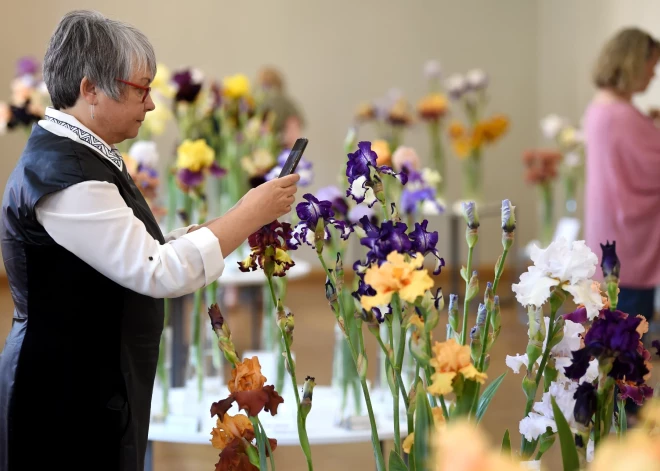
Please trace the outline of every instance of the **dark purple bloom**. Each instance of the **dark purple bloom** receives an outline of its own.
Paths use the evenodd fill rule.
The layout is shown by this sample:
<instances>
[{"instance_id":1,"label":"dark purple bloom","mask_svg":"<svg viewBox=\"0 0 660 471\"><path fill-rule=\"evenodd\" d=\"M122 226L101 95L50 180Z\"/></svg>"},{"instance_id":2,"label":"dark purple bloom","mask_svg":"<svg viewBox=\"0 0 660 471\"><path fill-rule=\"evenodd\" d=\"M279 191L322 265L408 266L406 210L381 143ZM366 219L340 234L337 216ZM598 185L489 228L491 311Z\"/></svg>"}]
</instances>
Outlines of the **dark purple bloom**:
<instances>
[{"instance_id":1,"label":"dark purple bloom","mask_svg":"<svg viewBox=\"0 0 660 471\"><path fill-rule=\"evenodd\" d=\"M387 166L380 166L378 169L378 173L390 175L396 178L402 185L406 185L408 181L408 174L405 172L396 173L391 167Z\"/></svg>"},{"instance_id":2,"label":"dark purple bloom","mask_svg":"<svg viewBox=\"0 0 660 471\"><path fill-rule=\"evenodd\" d=\"M320 189L316 192L316 197L320 200L330 201L332 204L332 209L336 215L341 215L345 220L348 213L348 205L344 197L344 193L336 186L328 186Z\"/></svg>"},{"instance_id":3,"label":"dark purple bloom","mask_svg":"<svg viewBox=\"0 0 660 471\"><path fill-rule=\"evenodd\" d=\"M616 253L616 242L614 241L610 244L608 240L605 245L600 244L602 251L602 255L601 266L603 273L603 275L606 279L609 275L618 278L620 274L620 263Z\"/></svg>"},{"instance_id":4,"label":"dark purple bloom","mask_svg":"<svg viewBox=\"0 0 660 471\"><path fill-rule=\"evenodd\" d=\"M17 61L16 68L16 76L32 75L36 75L39 71L39 63L34 57L24 56Z\"/></svg>"},{"instance_id":5,"label":"dark purple bloom","mask_svg":"<svg viewBox=\"0 0 660 471\"><path fill-rule=\"evenodd\" d=\"M158 174L157 170L150 166L145 165L141 163L139 163L137 169L137 173L145 172L148 176L152 178L157 178ZM143 186L147 184L147 182L143 182Z\"/></svg>"},{"instance_id":6,"label":"dark purple bloom","mask_svg":"<svg viewBox=\"0 0 660 471\"><path fill-rule=\"evenodd\" d=\"M375 296L377 293L371 286L367 284L361 279L359 279L358 286L357 290L352 293L355 298L359 300L363 296Z\"/></svg>"},{"instance_id":7,"label":"dark purple bloom","mask_svg":"<svg viewBox=\"0 0 660 471\"><path fill-rule=\"evenodd\" d=\"M442 267L445 266L445 262L443 258L439 256L436 246L438 241L438 231L428 232L427 229L428 221L425 220L421 223L415 223L415 229L408 235L412 245L411 250L414 252L418 252L424 255L431 254L435 256L437 261L435 269L433 273L436 275L440 273Z\"/></svg>"},{"instance_id":8,"label":"dark purple bloom","mask_svg":"<svg viewBox=\"0 0 660 471\"><path fill-rule=\"evenodd\" d=\"M224 168L220 167L216 162L213 162L209 168L209 170L210 174L218 178L224 176L227 172Z\"/></svg>"},{"instance_id":9,"label":"dark purple bloom","mask_svg":"<svg viewBox=\"0 0 660 471\"><path fill-rule=\"evenodd\" d=\"M613 360L611 369L608 375L615 379L631 381L640 384L644 382L644 376L649 373L646 366L645 349L640 349L640 335L636 330L642 319L631 316L620 311L602 310L600 316L594 320L584 339L585 347L577 351L572 352L572 364L565 369L566 376L575 380L580 379L586 372L590 359L595 358Z\"/></svg>"},{"instance_id":10,"label":"dark purple bloom","mask_svg":"<svg viewBox=\"0 0 660 471\"><path fill-rule=\"evenodd\" d=\"M365 215L360 221L366 232L366 237L361 238L360 243L370 249L367 254L367 258L370 263L378 262L379 264L383 263L391 252L408 253L411 251L412 244L406 232L407 228L406 224L399 222L385 221L379 228L375 228Z\"/></svg>"},{"instance_id":11,"label":"dark purple bloom","mask_svg":"<svg viewBox=\"0 0 660 471\"><path fill-rule=\"evenodd\" d=\"M576 400L574 411L574 417L577 422L587 426L591 423L593 415L596 411L597 405L596 387L591 383L586 381L578 386L573 398Z\"/></svg>"},{"instance_id":12,"label":"dark purple bloom","mask_svg":"<svg viewBox=\"0 0 660 471\"><path fill-rule=\"evenodd\" d=\"M327 220L335 215L331 208L333 204L329 201L320 201L310 193L308 193L302 196L307 202L302 202L297 205L296 210L297 214L301 221L304 221L311 228L315 228L319 219Z\"/></svg>"},{"instance_id":13,"label":"dark purple bloom","mask_svg":"<svg viewBox=\"0 0 660 471\"><path fill-rule=\"evenodd\" d=\"M204 175L202 171L195 172L188 169L180 169L177 175L179 180L183 186L188 187L194 187L199 185L203 183L204 179Z\"/></svg>"},{"instance_id":14,"label":"dark purple bloom","mask_svg":"<svg viewBox=\"0 0 660 471\"><path fill-rule=\"evenodd\" d=\"M653 389L646 385L638 385L627 383L629 382L618 381L617 383L620 393L618 398L624 400L629 398L629 399L633 400L636 404L641 406L645 400L650 399L653 395Z\"/></svg>"},{"instance_id":15,"label":"dark purple bloom","mask_svg":"<svg viewBox=\"0 0 660 471\"><path fill-rule=\"evenodd\" d=\"M201 81L196 81L192 70L183 70L173 74L172 79L176 86L176 90L175 101L182 101L191 103L195 101L202 87Z\"/></svg>"},{"instance_id":16,"label":"dark purple bloom","mask_svg":"<svg viewBox=\"0 0 660 471\"><path fill-rule=\"evenodd\" d=\"M349 184L359 177L361 176L365 176L367 180L371 180L371 168L376 168L377 155L371 148L371 142L366 141L358 142L358 149L356 152L348 154L348 160L346 172Z\"/></svg>"},{"instance_id":17,"label":"dark purple bloom","mask_svg":"<svg viewBox=\"0 0 660 471\"><path fill-rule=\"evenodd\" d=\"M583 324L587 322L587 311L585 307L582 307L568 314L563 315L565 320L569 320L576 323Z\"/></svg>"}]
</instances>

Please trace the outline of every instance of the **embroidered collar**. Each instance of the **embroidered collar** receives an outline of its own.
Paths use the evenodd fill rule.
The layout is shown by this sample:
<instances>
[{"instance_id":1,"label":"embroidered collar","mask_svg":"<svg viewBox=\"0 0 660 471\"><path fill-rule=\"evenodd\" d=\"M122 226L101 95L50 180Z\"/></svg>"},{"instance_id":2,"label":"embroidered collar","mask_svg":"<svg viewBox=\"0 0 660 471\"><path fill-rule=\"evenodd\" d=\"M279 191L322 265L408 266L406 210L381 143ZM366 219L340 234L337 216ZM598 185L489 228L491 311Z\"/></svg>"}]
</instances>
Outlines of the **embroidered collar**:
<instances>
[{"instance_id":1,"label":"embroidered collar","mask_svg":"<svg viewBox=\"0 0 660 471\"><path fill-rule=\"evenodd\" d=\"M73 116L54 109L49 106L46 110L44 119L39 121L39 126L52 133L60 136L67 137L88 147L94 150L103 157L107 159L121 171L123 170L123 160L118 150L111 147L99 137L81 123Z\"/></svg>"}]
</instances>

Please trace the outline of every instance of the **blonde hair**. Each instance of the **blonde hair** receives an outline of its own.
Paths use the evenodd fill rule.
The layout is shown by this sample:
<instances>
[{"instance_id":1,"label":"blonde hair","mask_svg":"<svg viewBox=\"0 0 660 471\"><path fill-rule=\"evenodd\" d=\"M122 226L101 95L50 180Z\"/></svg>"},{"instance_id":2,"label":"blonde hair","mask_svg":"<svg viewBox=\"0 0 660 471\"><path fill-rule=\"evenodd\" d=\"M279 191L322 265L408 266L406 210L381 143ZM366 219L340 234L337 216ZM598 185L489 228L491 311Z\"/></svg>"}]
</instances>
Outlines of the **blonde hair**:
<instances>
[{"instance_id":1,"label":"blonde hair","mask_svg":"<svg viewBox=\"0 0 660 471\"><path fill-rule=\"evenodd\" d=\"M276 69L272 67L264 67L259 71L258 76L258 82L260 86L266 89L274 89L281 92L284 88L284 81L282 76L280 72Z\"/></svg>"},{"instance_id":2,"label":"blonde hair","mask_svg":"<svg viewBox=\"0 0 660 471\"><path fill-rule=\"evenodd\" d=\"M660 52L660 43L648 33L638 28L627 28L620 31L606 43L600 53L593 71L593 82L599 88L611 88L620 93L633 93L644 79L643 75L647 61L652 58L654 53Z\"/></svg>"}]
</instances>

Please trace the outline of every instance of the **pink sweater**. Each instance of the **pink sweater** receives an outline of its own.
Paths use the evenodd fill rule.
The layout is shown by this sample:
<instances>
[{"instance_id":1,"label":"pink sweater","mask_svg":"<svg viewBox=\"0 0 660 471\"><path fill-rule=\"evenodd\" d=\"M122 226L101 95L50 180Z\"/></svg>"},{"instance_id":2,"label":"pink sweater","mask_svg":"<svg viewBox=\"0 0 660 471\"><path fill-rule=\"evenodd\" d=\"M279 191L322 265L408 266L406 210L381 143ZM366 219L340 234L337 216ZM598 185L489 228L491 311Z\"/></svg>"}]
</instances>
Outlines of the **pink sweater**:
<instances>
[{"instance_id":1,"label":"pink sweater","mask_svg":"<svg viewBox=\"0 0 660 471\"><path fill-rule=\"evenodd\" d=\"M592 103L586 111L584 121L587 155L586 164L585 225L584 232L587 245L601 258L600 243L615 240L617 253L621 263L621 286L631 288L649 288L660 285L660 129L656 128L651 120L636 109L633 105L623 102L608 103ZM598 268L596 279L602 279L602 272Z\"/></svg>"}]
</instances>

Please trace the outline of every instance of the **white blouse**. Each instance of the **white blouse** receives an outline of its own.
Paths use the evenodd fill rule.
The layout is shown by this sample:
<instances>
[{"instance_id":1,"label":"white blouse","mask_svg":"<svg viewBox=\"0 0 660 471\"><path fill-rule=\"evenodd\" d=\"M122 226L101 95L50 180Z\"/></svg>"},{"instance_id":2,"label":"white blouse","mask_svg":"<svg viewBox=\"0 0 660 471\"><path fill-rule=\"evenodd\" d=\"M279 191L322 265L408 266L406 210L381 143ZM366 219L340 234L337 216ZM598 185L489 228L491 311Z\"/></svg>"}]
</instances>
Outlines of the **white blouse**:
<instances>
[{"instance_id":1,"label":"white blouse","mask_svg":"<svg viewBox=\"0 0 660 471\"><path fill-rule=\"evenodd\" d=\"M124 201L115 185L101 181L84 181L42 198L35 207L37 219L54 241L107 277L122 286L142 294L156 298L176 297L190 293L211 283L222 274L225 264L219 241L210 229L204 227L188 234L191 226L174 230L165 236L166 243L162 245L147 232L146 228ZM118 152L109 146L72 116L48 107L45 120L39 122L40 126L52 133L69 138L95 150L99 157L108 159L121 170L123 165ZM89 143L80 130L94 137L94 146Z\"/></svg>"}]
</instances>

